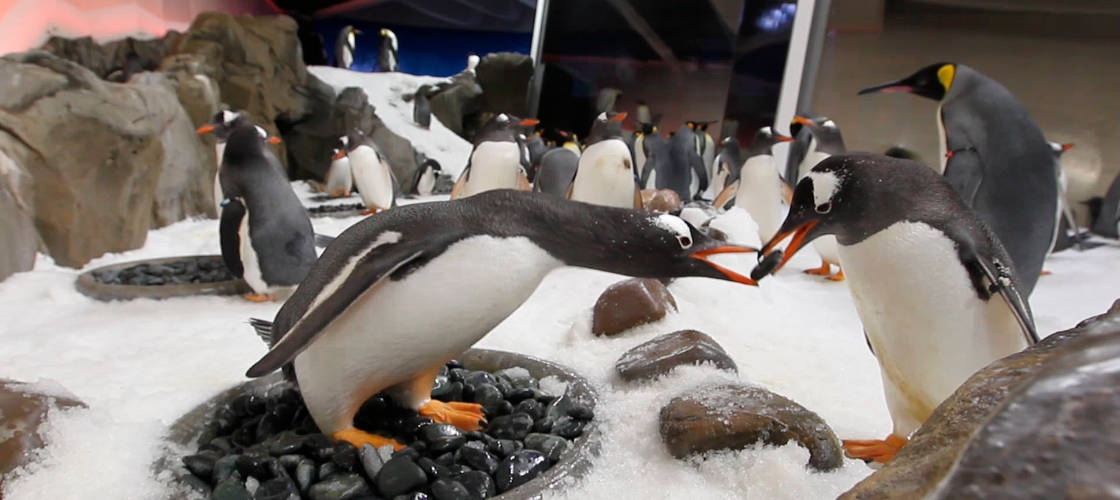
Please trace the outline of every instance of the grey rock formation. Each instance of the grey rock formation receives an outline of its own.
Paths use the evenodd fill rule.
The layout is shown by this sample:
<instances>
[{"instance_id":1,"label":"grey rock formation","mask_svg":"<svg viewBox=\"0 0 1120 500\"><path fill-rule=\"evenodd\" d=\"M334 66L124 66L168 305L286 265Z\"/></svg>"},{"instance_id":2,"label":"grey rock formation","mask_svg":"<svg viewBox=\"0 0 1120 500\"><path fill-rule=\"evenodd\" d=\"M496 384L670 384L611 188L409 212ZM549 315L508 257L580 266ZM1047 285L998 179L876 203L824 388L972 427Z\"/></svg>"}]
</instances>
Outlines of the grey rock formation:
<instances>
[{"instance_id":1,"label":"grey rock formation","mask_svg":"<svg viewBox=\"0 0 1120 500\"><path fill-rule=\"evenodd\" d=\"M0 240L0 281L15 273L30 270L34 264L36 252L41 241L34 225L34 206L32 180L30 174L0 150L0 234L5 235Z\"/></svg>"}]
</instances>

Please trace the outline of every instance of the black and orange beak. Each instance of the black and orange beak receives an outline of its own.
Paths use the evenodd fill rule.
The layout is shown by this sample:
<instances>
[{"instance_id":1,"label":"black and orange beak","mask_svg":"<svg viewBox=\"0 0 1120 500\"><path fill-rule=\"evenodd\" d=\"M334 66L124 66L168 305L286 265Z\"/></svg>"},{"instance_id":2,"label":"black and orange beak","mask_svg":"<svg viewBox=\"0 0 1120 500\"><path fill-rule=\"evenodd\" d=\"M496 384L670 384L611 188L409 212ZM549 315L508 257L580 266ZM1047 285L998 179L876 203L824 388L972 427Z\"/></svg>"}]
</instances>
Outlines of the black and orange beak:
<instances>
[{"instance_id":1,"label":"black and orange beak","mask_svg":"<svg viewBox=\"0 0 1120 500\"><path fill-rule=\"evenodd\" d=\"M781 269L792 256L803 247L807 240L806 238L810 231L820 222L816 220L810 220L796 227L795 229L782 232L776 235L760 250L760 256L764 258L773 252L775 247L784 240L792 235L793 238L782 254L781 260L776 264L770 274L774 273Z\"/></svg>"},{"instance_id":2,"label":"black and orange beak","mask_svg":"<svg viewBox=\"0 0 1120 500\"><path fill-rule=\"evenodd\" d=\"M707 257L711 255L725 253L747 253L758 252L758 250L752 247L733 245L724 245L700 250L691 253L690 257L701 261L723 274L729 280L748 285L757 286L757 281L723 266L711 261Z\"/></svg>"},{"instance_id":3,"label":"black and orange beak","mask_svg":"<svg viewBox=\"0 0 1120 500\"><path fill-rule=\"evenodd\" d=\"M626 119L628 115L628 113L624 112L619 112L614 116L609 119L612 121L621 121Z\"/></svg>"},{"instance_id":4,"label":"black and orange beak","mask_svg":"<svg viewBox=\"0 0 1120 500\"><path fill-rule=\"evenodd\" d=\"M1061 149L1063 152L1071 149L1076 145L1073 143L1064 143L1062 144L1061 145Z\"/></svg>"},{"instance_id":5,"label":"black and orange beak","mask_svg":"<svg viewBox=\"0 0 1120 500\"><path fill-rule=\"evenodd\" d=\"M525 118L520 121L518 125L527 126L535 125L539 124L539 120L534 118Z\"/></svg>"},{"instance_id":6,"label":"black and orange beak","mask_svg":"<svg viewBox=\"0 0 1120 500\"><path fill-rule=\"evenodd\" d=\"M812 119L802 116L795 116L791 122L796 123L806 126L815 127L816 123Z\"/></svg>"},{"instance_id":7,"label":"black and orange beak","mask_svg":"<svg viewBox=\"0 0 1120 500\"><path fill-rule=\"evenodd\" d=\"M204 134L212 131L217 127L213 124L206 124L197 128L196 131L197 134Z\"/></svg>"},{"instance_id":8,"label":"black and orange beak","mask_svg":"<svg viewBox=\"0 0 1120 500\"><path fill-rule=\"evenodd\" d=\"M346 155L346 151L341 149L338 149L332 157L332 160L336 160L340 159Z\"/></svg>"},{"instance_id":9,"label":"black and orange beak","mask_svg":"<svg viewBox=\"0 0 1120 500\"><path fill-rule=\"evenodd\" d=\"M275 136L272 136L268 137L267 141L272 144L280 144L283 140L279 137Z\"/></svg>"},{"instance_id":10,"label":"black and orange beak","mask_svg":"<svg viewBox=\"0 0 1120 500\"><path fill-rule=\"evenodd\" d=\"M780 142L789 142L794 141L794 138L779 133L775 133L774 135L774 139Z\"/></svg>"}]
</instances>

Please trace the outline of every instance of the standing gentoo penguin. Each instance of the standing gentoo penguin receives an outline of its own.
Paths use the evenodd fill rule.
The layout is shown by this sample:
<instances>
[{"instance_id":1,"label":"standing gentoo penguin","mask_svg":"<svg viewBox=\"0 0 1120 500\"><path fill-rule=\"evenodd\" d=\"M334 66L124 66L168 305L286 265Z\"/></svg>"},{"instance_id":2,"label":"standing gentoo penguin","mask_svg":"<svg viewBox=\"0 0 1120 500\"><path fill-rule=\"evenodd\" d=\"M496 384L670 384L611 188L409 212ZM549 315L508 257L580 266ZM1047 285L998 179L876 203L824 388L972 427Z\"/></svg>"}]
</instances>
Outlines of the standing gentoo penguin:
<instances>
[{"instance_id":1,"label":"standing gentoo penguin","mask_svg":"<svg viewBox=\"0 0 1120 500\"><path fill-rule=\"evenodd\" d=\"M227 140L230 133L235 128L245 126L254 126L260 135L274 145L280 142L279 138L269 137L266 131L262 128L253 124L245 113L222 110L213 116L210 123L204 124L196 130L197 134L213 133L215 137L215 158L217 166L214 177L214 200L216 212L220 217L225 196L222 190L220 179L220 172Z\"/></svg>"},{"instance_id":2,"label":"standing gentoo penguin","mask_svg":"<svg viewBox=\"0 0 1120 500\"><path fill-rule=\"evenodd\" d=\"M356 129L339 139L340 152L336 154L336 158L343 154L348 156L354 183L366 207L364 214L370 214L396 207L397 182L387 159L372 139Z\"/></svg>"},{"instance_id":3,"label":"standing gentoo penguin","mask_svg":"<svg viewBox=\"0 0 1120 500\"><path fill-rule=\"evenodd\" d=\"M326 188L327 192L330 197L346 197L350 196L353 186L353 180L349 158L346 154L345 149L336 147L332 152L332 159L327 173Z\"/></svg>"},{"instance_id":4,"label":"standing gentoo penguin","mask_svg":"<svg viewBox=\"0 0 1120 500\"><path fill-rule=\"evenodd\" d=\"M714 194L713 198L717 200L727 187L738 180L740 171L742 165L741 152L738 140L734 137L726 137L720 142L721 150L714 160L713 173L710 183L709 192ZM722 208L722 204L714 203L717 208Z\"/></svg>"},{"instance_id":5,"label":"standing gentoo penguin","mask_svg":"<svg viewBox=\"0 0 1120 500\"><path fill-rule=\"evenodd\" d=\"M845 153L846 149L839 129L831 119L824 117L813 119L801 116L795 116L791 125L791 132L796 135L800 130L792 130L803 126L809 130L813 139L798 168L798 178L789 183L793 186L816 165L831 156ZM831 264L840 267L840 259L835 238L831 236L823 236L813 243L813 247L822 259L820 267L804 270L808 274L826 276L829 280L840 281L844 279L844 273L842 269L833 274L831 270Z\"/></svg>"},{"instance_id":6,"label":"standing gentoo penguin","mask_svg":"<svg viewBox=\"0 0 1120 500\"><path fill-rule=\"evenodd\" d=\"M541 156L540 167L533 185L533 191L547 193L560 198L566 198L576 175L580 159L579 155L566 148L558 147L549 150Z\"/></svg>"},{"instance_id":7,"label":"standing gentoo penguin","mask_svg":"<svg viewBox=\"0 0 1120 500\"><path fill-rule=\"evenodd\" d=\"M534 119L521 120L514 116L502 113L488 121L475 137L475 144L467 165L462 172L451 193L451 200L474 195L487 190L508 188L512 189L527 190L531 189L526 173L522 165L525 153L522 148L518 127L536 124L538 121Z\"/></svg>"},{"instance_id":8,"label":"standing gentoo penguin","mask_svg":"<svg viewBox=\"0 0 1120 500\"><path fill-rule=\"evenodd\" d=\"M892 433L885 440L844 441L850 457L889 461L916 428L973 373L992 361L1018 351L1038 341L1029 307L1019 290L1019 281L1008 254L992 231L962 201L950 185L934 171L921 163L869 154L832 156L816 166L796 187L791 209L778 234L765 245L759 256L771 253L782 240L794 235L775 271L805 244L823 235L835 235L848 277L849 287L869 345L880 365L886 401L894 424Z\"/></svg>"},{"instance_id":9,"label":"standing gentoo penguin","mask_svg":"<svg viewBox=\"0 0 1120 500\"><path fill-rule=\"evenodd\" d=\"M577 171L567 198L572 200L623 208L642 208L640 189L637 184L630 151L621 137L621 122L627 117L627 113L601 112L592 125L585 148L579 159Z\"/></svg>"},{"instance_id":10,"label":"standing gentoo penguin","mask_svg":"<svg viewBox=\"0 0 1120 500\"><path fill-rule=\"evenodd\" d=\"M351 25L346 25L339 33L336 39L335 50L335 66L349 70L355 60L356 36L362 32Z\"/></svg>"},{"instance_id":11,"label":"standing gentoo penguin","mask_svg":"<svg viewBox=\"0 0 1120 500\"><path fill-rule=\"evenodd\" d=\"M435 190L437 180L441 172L441 166L435 159L425 159L416 172L407 193L416 195L427 196L433 194Z\"/></svg>"},{"instance_id":12,"label":"standing gentoo penguin","mask_svg":"<svg viewBox=\"0 0 1120 500\"><path fill-rule=\"evenodd\" d=\"M378 53L378 63L381 72L396 72L400 71L398 53L398 41L394 32L387 28L380 29L381 40Z\"/></svg>"},{"instance_id":13,"label":"standing gentoo penguin","mask_svg":"<svg viewBox=\"0 0 1120 500\"><path fill-rule=\"evenodd\" d=\"M541 136L541 130L533 130L528 133L524 143L529 156L529 167L527 173L528 180L535 183L535 178L540 168L543 155L550 149Z\"/></svg>"},{"instance_id":14,"label":"standing gentoo penguin","mask_svg":"<svg viewBox=\"0 0 1120 500\"><path fill-rule=\"evenodd\" d=\"M746 210L757 224L760 241L766 242L775 235L782 222L782 199L783 185L776 162L772 153L772 147L779 142L790 142L792 138L775 132L771 126L761 127L756 133L748 151L748 158L741 168L737 180L729 184L717 197L714 205L721 208L731 196L735 196L737 206Z\"/></svg>"},{"instance_id":15,"label":"standing gentoo penguin","mask_svg":"<svg viewBox=\"0 0 1120 500\"><path fill-rule=\"evenodd\" d=\"M1004 86L967 66L953 63L938 63L926 67L904 79L863 89L859 94L883 91L907 92L940 101L936 122L941 133L942 163L945 177L965 201L996 234L1011 256L1022 282L1021 291L1029 297L1039 276L1053 236L1058 193L1053 156L1041 131L1024 108Z\"/></svg>"},{"instance_id":16,"label":"standing gentoo penguin","mask_svg":"<svg viewBox=\"0 0 1120 500\"><path fill-rule=\"evenodd\" d=\"M397 443L354 428L353 417L366 399L384 389L397 404L434 419L474 430L485 417L478 403L445 403L430 399L431 385L441 365L462 353L520 306L551 270L567 264L640 277L707 277L754 285L754 281L706 259L713 254L755 251L713 240L677 217L566 201L530 193L499 189L461 200L409 205L365 219L345 231L327 248L299 289L281 308L272 323L254 319L254 327L269 340L272 349L246 372L249 377L260 377L291 363L309 413L323 433L358 446ZM438 303L437 308L416 305Z\"/></svg>"},{"instance_id":17,"label":"standing gentoo penguin","mask_svg":"<svg viewBox=\"0 0 1120 500\"><path fill-rule=\"evenodd\" d=\"M222 212L219 231L223 258L232 273L245 280L255 292L244 297L254 301L276 300L276 294L298 284L306 275L315 260L314 235L308 214L283 174L281 165L258 128L247 122L229 131L220 174L222 188L228 202Z\"/></svg>"},{"instance_id":18,"label":"standing gentoo penguin","mask_svg":"<svg viewBox=\"0 0 1120 500\"><path fill-rule=\"evenodd\" d=\"M430 128L431 116L431 108L428 96L432 89L432 85L424 84L419 87L413 96L413 118L415 123L425 129Z\"/></svg>"}]
</instances>

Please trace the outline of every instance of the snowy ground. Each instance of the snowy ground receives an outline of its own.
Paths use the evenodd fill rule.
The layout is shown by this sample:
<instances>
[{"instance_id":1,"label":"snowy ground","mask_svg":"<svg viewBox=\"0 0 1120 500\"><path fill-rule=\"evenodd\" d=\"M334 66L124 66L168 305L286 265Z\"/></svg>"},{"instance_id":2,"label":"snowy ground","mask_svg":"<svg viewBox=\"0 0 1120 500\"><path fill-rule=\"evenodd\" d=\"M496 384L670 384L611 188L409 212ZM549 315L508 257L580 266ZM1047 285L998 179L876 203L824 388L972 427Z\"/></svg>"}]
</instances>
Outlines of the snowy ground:
<instances>
[{"instance_id":1,"label":"snowy ground","mask_svg":"<svg viewBox=\"0 0 1120 500\"><path fill-rule=\"evenodd\" d=\"M658 440L657 411L669 399L699 384L735 379L757 384L789 397L821 415L843 438L880 438L890 430L876 363L867 349L846 286L799 273L817 262L808 248L775 277L754 288L705 279L681 279L670 286L681 310L662 321L608 340L590 335L590 309L600 292L620 276L566 267L550 274L532 298L479 344L484 347L517 351L560 362L586 375L601 393L597 417L605 438L592 473L581 483L556 494L561 498L719 498L800 499L833 498L872 471L861 462L848 461L840 471L818 474L805 469L808 453L794 444L722 453L703 461L683 462L672 459ZM51 413L47 424L47 446L35 463L7 481L1 496L8 499L86 498L92 490L104 499L158 498L165 492L163 480L148 468L161 451L163 432L177 417L223 389L244 381L243 371L266 351L245 321L250 317L271 318L280 305L250 303L236 297L207 297L104 303L81 296L72 285L79 271L58 266L42 255L33 271L15 275L0 285L0 378L56 381L86 402L90 408ZM1032 302L1040 332L1051 333L1105 310L1120 293L1120 246L1115 243L1083 253L1068 251L1052 257L1046 267L1055 274L1041 278ZM738 378L707 368L688 368L658 382L633 386L619 384L612 372L613 363L624 350L660 334L684 328L703 330L723 345L741 369ZM86 268L145 258L219 252L216 220L188 220L151 232L144 248L98 258ZM757 244L750 218L737 208L714 223L742 243ZM317 232L334 235L360 219L313 218ZM750 257L728 256L720 262L749 271ZM297 191L306 199L311 193L297 182Z\"/></svg>"}]
</instances>

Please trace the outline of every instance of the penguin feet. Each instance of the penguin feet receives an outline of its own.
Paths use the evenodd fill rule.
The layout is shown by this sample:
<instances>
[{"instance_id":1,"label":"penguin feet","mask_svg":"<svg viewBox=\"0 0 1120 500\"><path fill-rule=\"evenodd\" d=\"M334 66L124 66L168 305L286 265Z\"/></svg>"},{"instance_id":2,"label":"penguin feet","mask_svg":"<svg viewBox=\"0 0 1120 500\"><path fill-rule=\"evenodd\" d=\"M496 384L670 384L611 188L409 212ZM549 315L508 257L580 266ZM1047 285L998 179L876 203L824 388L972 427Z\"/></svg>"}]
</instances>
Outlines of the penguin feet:
<instances>
[{"instance_id":1,"label":"penguin feet","mask_svg":"<svg viewBox=\"0 0 1120 500\"><path fill-rule=\"evenodd\" d=\"M888 462L893 459L895 455L908 441L907 439L894 434L891 434L883 440L843 440L843 446L848 457L857 459L872 460L883 463Z\"/></svg>"},{"instance_id":2,"label":"penguin feet","mask_svg":"<svg viewBox=\"0 0 1120 500\"><path fill-rule=\"evenodd\" d=\"M1043 269L1040 273L1040 276L1046 276L1052 274L1052 272L1048 270Z\"/></svg>"},{"instance_id":3,"label":"penguin feet","mask_svg":"<svg viewBox=\"0 0 1120 500\"><path fill-rule=\"evenodd\" d=\"M371 215L376 213L380 211L378 208L374 207L375 208L368 208L362 211L361 214L364 215Z\"/></svg>"},{"instance_id":4,"label":"penguin feet","mask_svg":"<svg viewBox=\"0 0 1120 500\"><path fill-rule=\"evenodd\" d=\"M368 443L375 447L379 447L387 444L392 445L395 450L403 449L405 446L393 439L370 433L352 427L332 433L332 438L337 441L345 441L350 443L360 449L363 445Z\"/></svg>"},{"instance_id":5,"label":"penguin feet","mask_svg":"<svg viewBox=\"0 0 1120 500\"><path fill-rule=\"evenodd\" d=\"M835 274L831 274L826 278L832 281L843 281L845 278L845 276L842 269L839 269Z\"/></svg>"},{"instance_id":6,"label":"penguin feet","mask_svg":"<svg viewBox=\"0 0 1120 500\"><path fill-rule=\"evenodd\" d=\"M813 268L805 270L804 273L812 275L825 276L832 276L830 263L823 260L821 262L821 266L817 268Z\"/></svg>"},{"instance_id":7,"label":"penguin feet","mask_svg":"<svg viewBox=\"0 0 1120 500\"><path fill-rule=\"evenodd\" d=\"M241 296L245 299L254 302L267 302L276 301L277 299L276 295L267 293L248 293Z\"/></svg>"},{"instance_id":8,"label":"penguin feet","mask_svg":"<svg viewBox=\"0 0 1120 500\"><path fill-rule=\"evenodd\" d=\"M420 407L419 413L436 421L451 424L468 431L481 429L481 425L486 422L484 413L480 404L459 402L444 402L432 399Z\"/></svg>"}]
</instances>

